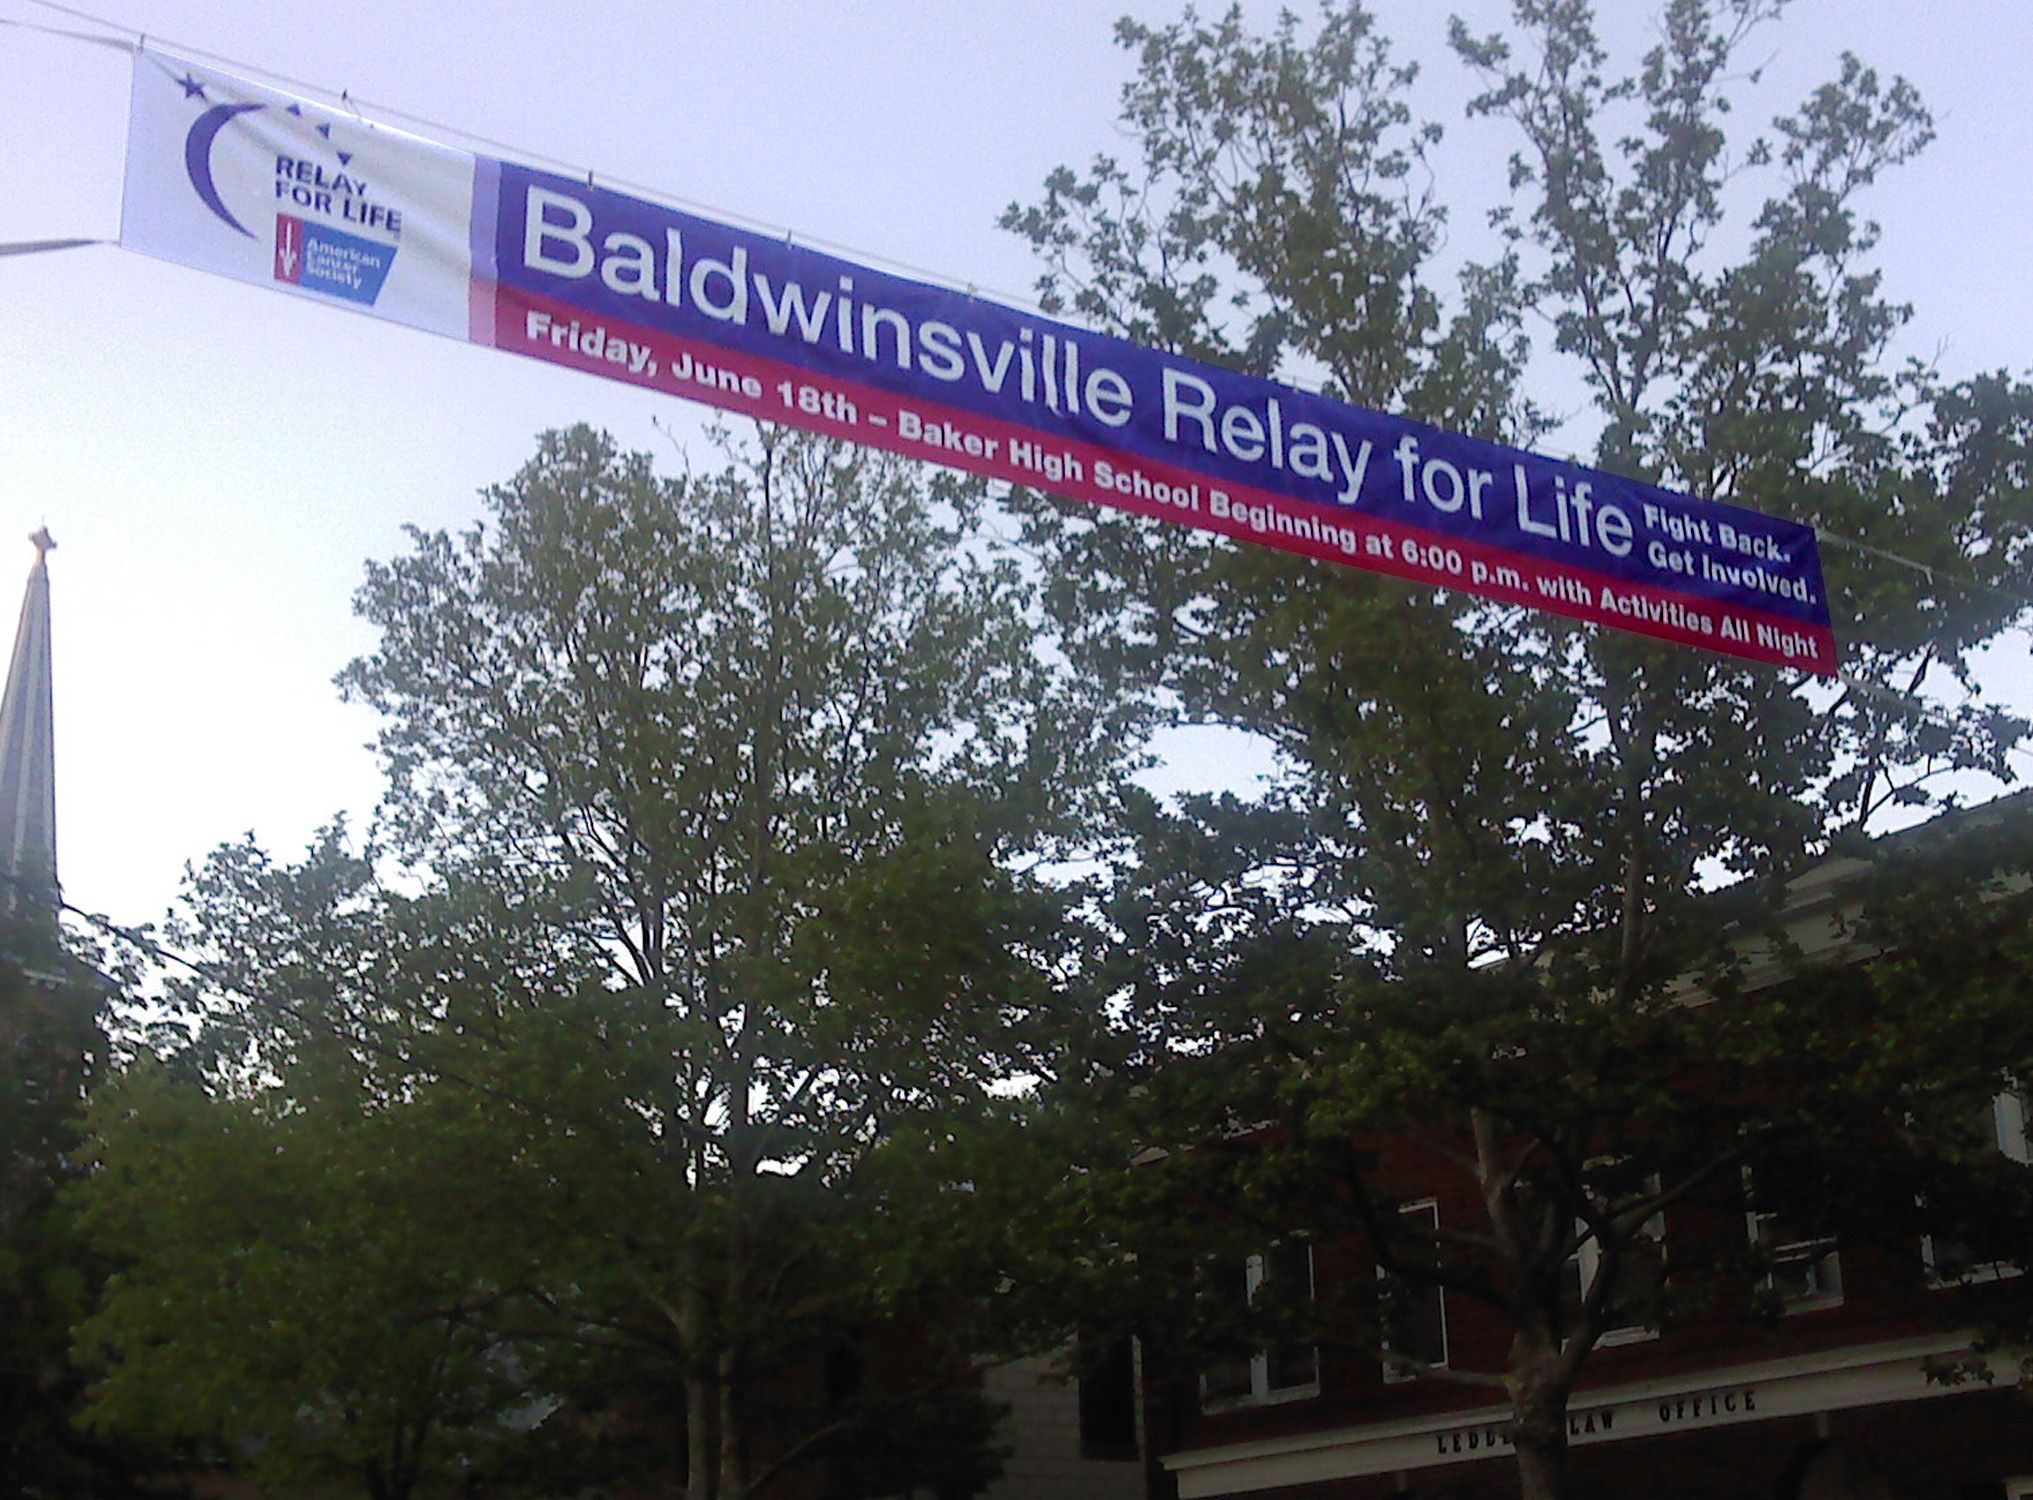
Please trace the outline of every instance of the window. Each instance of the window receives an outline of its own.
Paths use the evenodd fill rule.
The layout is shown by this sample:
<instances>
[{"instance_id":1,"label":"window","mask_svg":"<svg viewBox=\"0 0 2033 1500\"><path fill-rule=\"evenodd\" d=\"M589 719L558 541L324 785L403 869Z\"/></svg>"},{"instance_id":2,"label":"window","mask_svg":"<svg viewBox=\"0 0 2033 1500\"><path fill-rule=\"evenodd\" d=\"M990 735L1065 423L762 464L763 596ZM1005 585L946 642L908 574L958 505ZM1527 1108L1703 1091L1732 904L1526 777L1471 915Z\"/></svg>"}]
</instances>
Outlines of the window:
<instances>
[{"instance_id":1,"label":"window","mask_svg":"<svg viewBox=\"0 0 2033 1500\"><path fill-rule=\"evenodd\" d=\"M1299 1399L1319 1392L1318 1351L1309 1343L1291 1342L1217 1362L1202 1370L1202 1404L1204 1408ZM1292 1240L1247 1258L1236 1288L1244 1305L1252 1305L1273 1296L1290 1305L1313 1300L1314 1288L1311 1244L1303 1240Z\"/></svg>"},{"instance_id":2,"label":"window","mask_svg":"<svg viewBox=\"0 0 2033 1500\"><path fill-rule=\"evenodd\" d=\"M1444 1294L1437 1282L1405 1276L1392 1276L1379 1265L1385 1351L1424 1366L1446 1366L1448 1357ZM1440 1223L1437 1201L1430 1199L1402 1205L1399 1211L1406 1239L1415 1241L1414 1257L1422 1258L1436 1253L1435 1239ZM1416 1379L1419 1371L1393 1359L1384 1360L1384 1380L1391 1382Z\"/></svg>"},{"instance_id":3,"label":"window","mask_svg":"<svg viewBox=\"0 0 2033 1500\"><path fill-rule=\"evenodd\" d=\"M1752 1207L1747 1215L1751 1242L1769 1268L1762 1283L1777 1295L1788 1313L1839 1304L1842 1299L1840 1260L1832 1237L1787 1211L1783 1205L1763 1203L1747 1172Z\"/></svg>"},{"instance_id":4,"label":"window","mask_svg":"<svg viewBox=\"0 0 2033 1500\"><path fill-rule=\"evenodd\" d=\"M1995 1148L2009 1160L2023 1164L2033 1163L2033 1141L2029 1141L2028 1114L2025 1098L2017 1091L2008 1090L1995 1096L1970 1123L1970 1138ZM1970 1247L1947 1235L1931 1234L1922 1239L1923 1258L1931 1285L1988 1281L2019 1274L2020 1267L2000 1262L1978 1262Z\"/></svg>"},{"instance_id":5,"label":"window","mask_svg":"<svg viewBox=\"0 0 2033 1500\"><path fill-rule=\"evenodd\" d=\"M1657 1337L1657 1328L1646 1323L1648 1308L1655 1295L1665 1255L1664 1214L1656 1212L1644 1221L1637 1233L1637 1254L1621 1260L1616 1267L1617 1284L1610 1287L1603 1333L1597 1343L1611 1345ZM1583 1299L1603 1271L1604 1259L1600 1242L1583 1221L1576 1220L1579 1241L1575 1255L1568 1261L1565 1295L1566 1326L1572 1328L1578 1320ZM1661 1188L1657 1174L1652 1174L1644 1182L1644 1192L1655 1196Z\"/></svg>"}]
</instances>

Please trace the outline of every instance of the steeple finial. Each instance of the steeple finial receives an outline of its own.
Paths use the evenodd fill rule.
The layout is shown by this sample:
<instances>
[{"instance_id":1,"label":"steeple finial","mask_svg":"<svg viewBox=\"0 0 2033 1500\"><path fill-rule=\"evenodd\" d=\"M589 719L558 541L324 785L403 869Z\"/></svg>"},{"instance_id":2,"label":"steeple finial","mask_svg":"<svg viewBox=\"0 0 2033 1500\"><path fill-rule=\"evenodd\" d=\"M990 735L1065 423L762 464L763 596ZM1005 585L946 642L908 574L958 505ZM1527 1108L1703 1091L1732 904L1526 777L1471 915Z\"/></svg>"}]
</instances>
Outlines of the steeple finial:
<instances>
[{"instance_id":1,"label":"steeple finial","mask_svg":"<svg viewBox=\"0 0 2033 1500\"><path fill-rule=\"evenodd\" d=\"M45 525L30 535L29 539L37 550L37 566L45 565L48 552L55 549L57 545Z\"/></svg>"}]
</instances>

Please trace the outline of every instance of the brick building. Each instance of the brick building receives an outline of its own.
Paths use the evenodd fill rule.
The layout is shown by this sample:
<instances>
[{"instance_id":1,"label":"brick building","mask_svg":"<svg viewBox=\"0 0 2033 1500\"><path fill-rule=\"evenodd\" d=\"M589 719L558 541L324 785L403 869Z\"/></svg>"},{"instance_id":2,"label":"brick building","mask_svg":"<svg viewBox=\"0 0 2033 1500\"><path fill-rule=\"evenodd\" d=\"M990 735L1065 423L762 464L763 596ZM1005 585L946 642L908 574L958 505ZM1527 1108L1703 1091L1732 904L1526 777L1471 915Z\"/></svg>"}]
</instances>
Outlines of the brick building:
<instances>
[{"instance_id":1,"label":"brick building","mask_svg":"<svg viewBox=\"0 0 2033 1500\"><path fill-rule=\"evenodd\" d=\"M1705 1197L1675 1203L1645 1228L1661 1242L1746 1246L1736 1292L1659 1330L1635 1319L1602 1335L1569 1406L1570 1480L1574 1495L1662 1500L1826 1500L2022 1500L2033 1495L2033 1403L2016 1390L2017 1356L1988 1356L1993 1382L1944 1383L1929 1370L1966 1356L1987 1303L2025 1295L2013 1264L1979 1265L1947 1239L1839 1245L1756 1197L1744 1179ZM1520 1492L1503 1390L1457 1383L1450 1372L1504 1372L1513 1328L1493 1307L1434 1285L1406 1286L1393 1314L1394 1344L1432 1369L1420 1374L1348 1339L1274 1348L1152 1380L1146 1392L1147 1425L1162 1468L1155 1492L1188 1500L1247 1495L1279 1500L1378 1500L1397 1495L1497 1500ZM1266 1284L1300 1289L1328 1308L1332 1289L1377 1285L1381 1273L1366 1244L1325 1237L1290 1240L1251 1257L1238 1284L1252 1298ZM1418 1218L1419 1227L1474 1226L1481 1216L1476 1180L1461 1165L1402 1142L1377 1142L1397 1212ZM1810 956L1846 957L1843 888L1861 863L1831 858L1793 884L1783 916L1787 940ZM2033 1171L2027 1101L2004 1092L1973 1125L2008 1160ZM1933 824L1914 838L1935 840L2027 810L2024 796ZM1788 972L1775 950L1749 952L1740 1003L1751 1004ZM1585 1241L1570 1262L1575 1296L1597 1273ZM1745 1308L1761 1299L1772 1315L1756 1319Z\"/></svg>"}]
</instances>

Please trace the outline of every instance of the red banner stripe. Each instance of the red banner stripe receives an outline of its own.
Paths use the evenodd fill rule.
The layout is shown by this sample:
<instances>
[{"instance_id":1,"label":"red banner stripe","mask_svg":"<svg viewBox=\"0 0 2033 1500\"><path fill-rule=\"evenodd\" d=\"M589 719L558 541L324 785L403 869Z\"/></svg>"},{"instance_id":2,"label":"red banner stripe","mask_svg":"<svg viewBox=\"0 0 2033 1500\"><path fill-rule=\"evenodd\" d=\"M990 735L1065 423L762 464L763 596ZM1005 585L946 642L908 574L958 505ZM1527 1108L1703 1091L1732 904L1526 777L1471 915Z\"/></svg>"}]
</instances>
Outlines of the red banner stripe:
<instances>
[{"instance_id":1,"label":"red banner stripe","mask_svg":"<svg viewBox=\"0 0 2033 1500\"><path fill-rule=\"evenodd\" d=\"M1251 486L1218 484L1191 470L1088 443L1043 436L1019 424L812 373L791 363L731 352L658 330L601 319L555 298L475 282L471 335L476 342L748 415L967 471L1312 557L1752 660L1833 676L1837 659L1832 629L1564 565L1350 509L1296 500Z\"/></svg>"}]
</instances>

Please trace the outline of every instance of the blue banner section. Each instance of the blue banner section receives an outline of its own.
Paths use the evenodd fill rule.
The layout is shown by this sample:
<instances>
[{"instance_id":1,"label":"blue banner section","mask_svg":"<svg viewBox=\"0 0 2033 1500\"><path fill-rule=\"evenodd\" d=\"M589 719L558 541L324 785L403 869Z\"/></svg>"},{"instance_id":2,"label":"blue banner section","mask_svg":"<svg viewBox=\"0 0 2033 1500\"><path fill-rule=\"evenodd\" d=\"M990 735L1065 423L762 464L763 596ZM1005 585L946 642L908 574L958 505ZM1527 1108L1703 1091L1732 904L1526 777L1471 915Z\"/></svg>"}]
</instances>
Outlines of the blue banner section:
<instances>
[{"instance_id":1,"label":"blue banner section","mask_svg":"<svg viewBox=\"0 0 2033 1500\"><path fill-rule=\"evenodd\" d=\"M1215 483L1261 491L1682 597L1824 628L1830 618L1812 528L1369 410L1001 306L591 185L506 163L485 162L475 223L492 216L492 245L476 245L474 276L585 312L585 325L550 319L542 328L563 350L625 366L632 353L603 341L597 355L584 348L595 327L654 331L843 382L1193 472Z\"/></svg>"}]
</instances>

